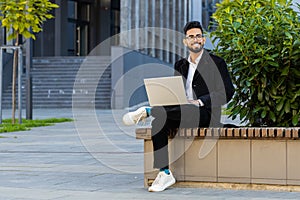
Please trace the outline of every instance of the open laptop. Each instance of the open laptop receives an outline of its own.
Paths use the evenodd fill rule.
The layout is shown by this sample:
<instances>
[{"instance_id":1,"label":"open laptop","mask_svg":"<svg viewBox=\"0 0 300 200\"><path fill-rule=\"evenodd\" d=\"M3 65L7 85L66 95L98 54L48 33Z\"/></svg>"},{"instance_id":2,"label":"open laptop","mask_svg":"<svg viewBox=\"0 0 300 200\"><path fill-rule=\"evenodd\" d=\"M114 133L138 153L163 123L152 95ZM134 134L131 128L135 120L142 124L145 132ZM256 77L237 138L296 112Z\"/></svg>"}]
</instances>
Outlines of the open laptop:
<instances>
[{"instance_id":1,"label":"open laptop","mask_svg":"<svg viewBox=\"0 0 300 200\"><path fill-rule=\"evenodd\" d=\"M150 78L144 79L144 81L146 90L150 106L160 106L177 105L186 104L188 103L182 78L182 76L172 76L168 77Z\"/></svg>"}]
</instances>

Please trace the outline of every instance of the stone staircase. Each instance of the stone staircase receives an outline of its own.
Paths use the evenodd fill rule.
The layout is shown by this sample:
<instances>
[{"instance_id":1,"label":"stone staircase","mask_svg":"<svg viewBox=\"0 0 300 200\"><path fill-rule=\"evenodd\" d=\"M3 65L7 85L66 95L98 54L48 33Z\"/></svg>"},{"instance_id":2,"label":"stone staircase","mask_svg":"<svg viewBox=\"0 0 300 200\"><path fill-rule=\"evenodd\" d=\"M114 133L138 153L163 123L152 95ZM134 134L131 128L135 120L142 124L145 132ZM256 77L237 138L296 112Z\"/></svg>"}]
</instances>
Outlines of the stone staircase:
<instances>
[{"instance_id":1,"label":"stone staircase","mask_svg":"<svg viewBox=\"0 0 300 200\"><path fill-rule=\"evenodd\" d=\"M110 57L99 56L97 57L49 57L35 58L33 59L32 76L32 90L33 108L71 108L72 106L81 107L89 107L93 106L98 109L109 109L111 100L111 78ZM11 85L3 92L2 109L11 108ZM22 75L22 107L25 108L25 74Z\"/></svg>"}]
</instances>

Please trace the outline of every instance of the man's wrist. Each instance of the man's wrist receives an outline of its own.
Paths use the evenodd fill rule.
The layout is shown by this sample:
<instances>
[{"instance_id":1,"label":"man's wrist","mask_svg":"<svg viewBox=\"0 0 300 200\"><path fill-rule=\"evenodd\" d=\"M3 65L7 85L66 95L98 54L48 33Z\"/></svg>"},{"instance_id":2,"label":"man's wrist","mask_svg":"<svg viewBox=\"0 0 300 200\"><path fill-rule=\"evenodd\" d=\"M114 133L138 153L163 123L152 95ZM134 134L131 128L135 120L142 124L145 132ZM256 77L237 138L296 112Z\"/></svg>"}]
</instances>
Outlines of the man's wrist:
<instances>
[{"instance_id":1,"label":"man's wrist","mask_svg":"<svg viewBox=\"0 0 300 200\"><path fill-rule=\"evenodd\" d=\"M200 107L204 106L204 104L199 98L198 101Z\"/></svg>"}]
</instances>

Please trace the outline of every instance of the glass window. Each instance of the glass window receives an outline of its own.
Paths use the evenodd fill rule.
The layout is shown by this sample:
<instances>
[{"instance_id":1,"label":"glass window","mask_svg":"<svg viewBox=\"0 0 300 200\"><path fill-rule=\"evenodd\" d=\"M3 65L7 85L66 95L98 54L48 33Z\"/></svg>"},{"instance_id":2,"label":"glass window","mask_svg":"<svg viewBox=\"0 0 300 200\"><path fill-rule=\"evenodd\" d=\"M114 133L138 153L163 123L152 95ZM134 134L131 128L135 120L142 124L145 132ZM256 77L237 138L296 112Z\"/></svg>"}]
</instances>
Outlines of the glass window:
<instances>
[{"instance_id":1,"label":"glass window","mask_svg":"<svg viewBox=\"0 0 300 200\"><path fill-rule=\"evenodd\" d=\"M202 0L202 24L205 30L210 31L214 30L213 29L213 27L210 27L210 23L212 20L211 16L216 10L216 3L218 3L222 1L220 0Z\"/></svg>"}]
</instances>

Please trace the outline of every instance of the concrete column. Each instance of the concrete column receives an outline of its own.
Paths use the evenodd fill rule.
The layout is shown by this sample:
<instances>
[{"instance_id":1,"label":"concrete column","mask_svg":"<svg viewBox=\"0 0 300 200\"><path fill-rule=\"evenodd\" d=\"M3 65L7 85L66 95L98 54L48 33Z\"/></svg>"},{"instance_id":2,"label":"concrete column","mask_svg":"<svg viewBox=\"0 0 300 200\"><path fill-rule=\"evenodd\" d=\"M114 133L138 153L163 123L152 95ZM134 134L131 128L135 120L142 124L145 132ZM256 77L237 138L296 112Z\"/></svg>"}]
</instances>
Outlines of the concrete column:
<instances>
[{"instance_id":1,"label":"concrete column","mask_svg":"<svg viewBox=\"0 0 300 200\"><path fill-rule=\"evenodd\" d=\"M150 46L148 45L149 41L148 36L149 32L148 34L149 20L148 14L149 6L149 2L147 1L142 1L144 5L143 4L143 9L140 10L143 12L144 12L144 22L143 26L145 30L145 32L144 36L143 41L146 46ZM148 49L144 49L144 52L147 54L149 54L149 50Z\"/></svg>"},{"instance_id":2,"label":"concrete column","mask_svg":"<svg viewBox=\"0 0 300 200\"><path fill-rule=\"evenodd\" d=\"M173 4L172 11L172 17L173 15L172 21L172 25L171 29L176 30L176 16L175 18L176 14L176 0L172 0ZM177 52L176 51L176 46L177 42L176 41L176 37L175 32L173 32L172 47L172 52ZM176 55L174 53L171 55L173 55L172 60L174 64L176 60Z\"/></svg>"},{"instance_id":3,"label":"concrete column","mask_svg":"<svg viewBox=\"0 0 300 200\"><path fill-rule=\"evenodd\" d=\"M159 23L159 27L162 28L163 28L164 24L163 24L165 19L163 18L164 8L163 0L160 0L159 5L160 10L158 11L160 11L159 16L160 16L159 21L160 19ZM163 43L163 38L164 37L159 37L159 39L160 49L163 49L164 48ZM163 59L163 52L162 50L159 50L159 57L162 61ZM163 31L161 28L160 33L161 36L163 35Z\"/></svg>"},{"instance_id":4,"label":"concrete column","mask_svg":"<svg viewBox=\"0 0 300 200\"><path fill-rule=\"evenodd\" d=\"M155 4L155 0L152 0L152 4L151 2L152 6L152 27L155 27L155 15L156 11L155 13L156 8ZM155 45L155 34L153 31L152 36L152 46L154 47ZM156 50L155 48L152 48L152 56L155 57L156 55Z\"/></svg>"},{"instance_id":5,"label":"concrete column","mask_svg":"<svg viewBox=\"0 0 300 200\"><path fill-rule=\"evenodd\" d=\"M67 56L68 52L67 53L68 43L68 18L68 1L66 0L56 0L55 3L59 5L59 8L55 10L55 53L54 51L55 56Z\"/></svg>"},{"instance_id":6,"label":"concrete column","mask_svg":"<svg viewBox=\"0 0 300 200\"><path fill-rule=\"evenodd\" d=\"M136 49L140 49L140 37L138 29L139 27L140 29L139 22L141 19L140 12L139 14L140 8L140 1L135 1L134 15L135 17L135 23L133 28L136 29L134 38L135 36L134 40L135 46Z\"/></svg>"},{"instance_id":7,"label":"concrete column","mask_svg":"<svg viewBox=\"0 0 300 200\"><path fill-rule=\"evenodd\" d=\"M166 21L165 28L169 28L168 29L170 28L170 24L168 23L168 18L170 18L170 2L167 2L165 5L165 11L166 15L165 18L167 19ZM170 62L170 56L169 56L170 54L169 53L171 48L170 47L171 43L170 39L172 38L168 37L167 38L167 39L165 47L164 47L166 51L166 61L169 62ZM169 34L168 35L169 37Z\"/></svg>"},{"instance_id":8,"label":"concrete column","mask_svg":"<svg viewBox=\"0 0 300 200\"><path fill-rule=\"evenodd\" d=\"M131 20L132 16L131 11L132 13L131 4L131 0L127 0L125 1L120 1L120 21L121 19L120 26L120 31L122 34L121 33L120 44L122 46L130 46L128 45L132 43L131 36L128 34L123 33L131 29Z\"/></svg>"}]
</instances>

